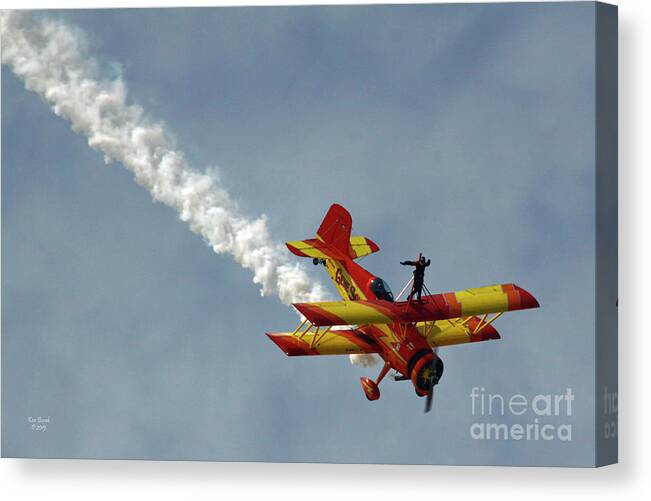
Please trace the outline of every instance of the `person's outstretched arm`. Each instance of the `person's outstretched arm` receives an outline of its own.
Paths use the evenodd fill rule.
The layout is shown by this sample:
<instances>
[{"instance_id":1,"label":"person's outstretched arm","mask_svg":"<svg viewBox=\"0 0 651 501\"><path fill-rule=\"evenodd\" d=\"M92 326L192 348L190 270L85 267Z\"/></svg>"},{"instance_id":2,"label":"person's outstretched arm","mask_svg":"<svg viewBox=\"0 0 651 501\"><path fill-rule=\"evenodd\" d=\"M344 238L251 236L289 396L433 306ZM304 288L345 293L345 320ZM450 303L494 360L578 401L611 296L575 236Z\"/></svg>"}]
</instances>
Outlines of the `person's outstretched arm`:
<instances>
[{"instance_id":1,"label":"person's outstretched arm","mask_svg":"<svg viewBox=\"0 0 651 501\"><path fill-rule=\"evenodd\" d=\"M402 265L415 266L417 263L413 261L401 261L400 264Z\"/></svg>"}]
</instances>

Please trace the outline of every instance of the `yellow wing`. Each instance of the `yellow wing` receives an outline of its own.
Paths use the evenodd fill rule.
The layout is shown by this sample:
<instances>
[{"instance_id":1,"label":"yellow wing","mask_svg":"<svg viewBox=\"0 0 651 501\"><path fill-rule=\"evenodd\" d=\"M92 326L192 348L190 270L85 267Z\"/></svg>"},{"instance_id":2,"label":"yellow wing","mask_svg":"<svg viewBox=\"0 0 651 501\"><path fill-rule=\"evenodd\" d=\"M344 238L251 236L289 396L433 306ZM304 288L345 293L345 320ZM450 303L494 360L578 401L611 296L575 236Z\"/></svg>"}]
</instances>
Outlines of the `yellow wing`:
<instances>
[{"instance_id":1,"label":"yellow wing","mask_svg":"<svg viewBox=\"0 0 651 501\"><path fill-rule=\"evenodd\" d=\"M450 319L427 322L420 322L415 325L421 335L425 337L430 346L435 348L445 346L500 339L500 335L492 325L492 321L500 315L498 314L491 319L482 318L474 316L461 319Z\"/></svg>"},{"instance_id":2,"label":"yellow wing","mask_svg":"<svg viewBox=\"0 0 651 501\"><path fill-rule=\"evenodd\" d=\"M334 330L326 329L322 331L311 330L277 333L268 333L267 336L284 352L289 356L322 355L337 355L371 353L378 353L377 345L370 337L358 331L349 329L345 330Z\"/></svg>"},{"instance_id":3,"label":"yellow wing","mask_svg":"<svg viewBox=\"0 0 651 501\"><path fill-rule=\"evenodd\" d=\"M455 292L423 296L423 302L391 302L380 300L361 300L330 302L296 303L295 308L316 326L404 323L410 323L469 317L476 315L532 308L540 306L535 298L525 290L513 284L501 284Z\"/></svg>"}]
</instances>

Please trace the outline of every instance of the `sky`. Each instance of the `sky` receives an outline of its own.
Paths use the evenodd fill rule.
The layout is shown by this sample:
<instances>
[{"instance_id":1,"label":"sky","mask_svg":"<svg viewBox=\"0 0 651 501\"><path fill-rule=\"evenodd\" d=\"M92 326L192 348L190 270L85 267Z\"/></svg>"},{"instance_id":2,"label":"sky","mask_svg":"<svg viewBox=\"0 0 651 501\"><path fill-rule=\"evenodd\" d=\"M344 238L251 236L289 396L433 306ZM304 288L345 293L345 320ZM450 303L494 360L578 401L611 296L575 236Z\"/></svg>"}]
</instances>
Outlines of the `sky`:
<instances>
[{"instance_id":1,"label":"sky","mask_svg":"<svg viewBox=\"0 0 651 501\"><path fill-rule=\"evenodd\" d=\"M342 203L353 215L354 232L377 241L382 250L362 262L400 291L410 272L398 262L422 252L432 259L425 282L433 293L512 281L535 294L542 308L504 315L495 325L503 340L441 349L445 372L429 415L408 383L382 382L380 401L368 403L357 380L380 370L350 365L347 357L286 358L263 333L294 329L297 315L274 297L262 297L250 274L227 256L217 255L167 207L154 201L119 164L109 164L3 65L2 70L2 456L466 464L590 465L594 459L594 5L587 3L49 11L35 14L60 19L83 30L89 54L108 71L119 63L132 102L140 103L150 117L164 122L176 145L196 167L219 169L219 177L246 216L267 215L272 236L279 241L311 238L331 202ZM549 418L544 422L573 424L572 441L480 441L472 438L471 390L476 386L505 396L565 393L567 387L576 395L572 417ZM33 432L28 417L50 416L47 432ZM534 422L531 413L488 420L509 423ZM310 276L326 284L326 274L308 264Z\"/></svg>"}]
</instances>

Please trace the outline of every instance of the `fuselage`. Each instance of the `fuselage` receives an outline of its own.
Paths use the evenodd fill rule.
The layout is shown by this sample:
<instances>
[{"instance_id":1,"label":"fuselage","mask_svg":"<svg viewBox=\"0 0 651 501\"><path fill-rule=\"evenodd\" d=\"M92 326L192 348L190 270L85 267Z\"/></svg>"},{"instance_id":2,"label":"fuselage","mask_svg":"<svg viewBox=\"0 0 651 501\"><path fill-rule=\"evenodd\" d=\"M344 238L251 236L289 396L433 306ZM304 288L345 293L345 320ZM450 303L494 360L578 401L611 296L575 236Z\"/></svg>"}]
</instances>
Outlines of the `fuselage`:
<instances>
[{"instance_id":1,"label":"fuselage","mask_svg":"<svg viewBox=\"0 0 651 501\"><path fill-rule=\"evenodd\" d=\"M421 358L426 357L431 360L432 354L431 347L413 324L374 324L360 325L356 329L369 337L377 345L379 355L395 370L406 377L410 377L414 366ZM326 259L323 263L337 289L344 300L384 299L373 291L372 283L379 278L372 274L351 259L341 260Z\"/></svg>"}]
</instances>

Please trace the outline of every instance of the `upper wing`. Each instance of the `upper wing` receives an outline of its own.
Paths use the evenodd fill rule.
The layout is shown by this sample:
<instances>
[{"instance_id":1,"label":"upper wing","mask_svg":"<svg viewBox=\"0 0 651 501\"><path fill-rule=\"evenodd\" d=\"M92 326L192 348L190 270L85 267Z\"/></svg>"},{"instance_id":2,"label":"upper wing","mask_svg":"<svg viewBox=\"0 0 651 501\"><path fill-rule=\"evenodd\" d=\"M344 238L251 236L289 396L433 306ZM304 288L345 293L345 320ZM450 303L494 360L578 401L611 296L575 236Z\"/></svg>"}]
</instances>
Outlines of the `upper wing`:
<instances>
[{"instance_id":1,"label":"upper wing","mask_svg":"<svg viewBox=\"0 0 651 501\"><path fill-rule=\"evenodd\" d=\"M302 303L294 304L298 311L302 314L315 326L335 325L385 324L397 322L405 323L440 320L466 317L483 314L534 308L538 307L539 303L530 293L514 284L501 284L455 292L423 296L423 303L411 302L399 302L393 303L379 300Z\"/></svg>"},{"instance_id":2,"label":"upper wing","mask_svg":"<svg viewBox=\"0 0 651 501\"><path fill-rule=\"evenodd\" d=\"M351 330L329 330L322 333L316 333L312 331L304 333L271 333L267 335L279 348L289 356L312 355L336 355L370 353L378 353L378 348L372 339L359 331Z\"/></svg>"}]
</instances>

